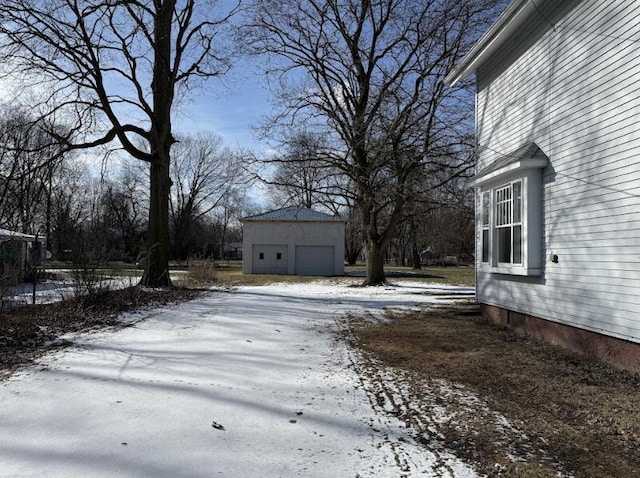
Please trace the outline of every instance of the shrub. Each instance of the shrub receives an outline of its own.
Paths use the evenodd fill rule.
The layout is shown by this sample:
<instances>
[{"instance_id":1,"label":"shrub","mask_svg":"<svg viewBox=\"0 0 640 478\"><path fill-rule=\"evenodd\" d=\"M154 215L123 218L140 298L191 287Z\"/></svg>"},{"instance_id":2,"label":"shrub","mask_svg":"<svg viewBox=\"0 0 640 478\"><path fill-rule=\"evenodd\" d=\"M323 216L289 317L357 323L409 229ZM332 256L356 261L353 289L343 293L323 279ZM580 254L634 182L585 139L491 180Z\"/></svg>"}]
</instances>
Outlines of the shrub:
<instances>
[{"instance_id":1,"label":"shrub","mask_svg":"<svg viewBox=\"0 0 640 478\"><path fill-rule=\"evenodd\" d=\"M203 260L190 260L189 264L187 277L189 282L196 284L213 284L218 282L216 271L215 262Z\"/></svg>"}]
</instances>

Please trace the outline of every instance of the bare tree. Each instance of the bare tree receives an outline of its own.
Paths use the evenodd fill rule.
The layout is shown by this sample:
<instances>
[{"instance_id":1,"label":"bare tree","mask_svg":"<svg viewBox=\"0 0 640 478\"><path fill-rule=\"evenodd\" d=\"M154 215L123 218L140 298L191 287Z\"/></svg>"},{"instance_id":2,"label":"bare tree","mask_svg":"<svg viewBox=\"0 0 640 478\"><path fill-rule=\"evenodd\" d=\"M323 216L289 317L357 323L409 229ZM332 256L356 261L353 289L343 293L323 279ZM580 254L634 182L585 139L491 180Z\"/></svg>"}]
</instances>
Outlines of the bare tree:
<instances>
[{"instance_id":1,"label":"bare tree","mask_svg":"<svg viewBox=\"0 0 640 478\"><path fill-rule=\"evenodd\" d=\"M384 252L403 216L403 208L415 185L413 171L426 162L431 162L431 168L447 168L452 178L472 165L441 162L441 152L460 140L455 133L460 117L454 108L445 114L445 107L455 92L444 87L443 79L477 35L496 13L491 10L500 0L309 0L301 2L293 0L263 0L255 2L251 23L240 34L249 41L252 53L269 55L269 71L278 73L284 82L279 96L280 112L266 125L270 131L285 130L300 124L315 130L332 142L332 164L352 180L356 204L362 221L367 268L366 284L377 284L385 281L383 262Z\"/></svg>"},{"instance_id":2,"label":"bare tree","mask_svg":"<svg viewBox=\"0 0 640 478\"><path fill-rule=\"evenodd\" d=\"M116 179L112 181L106 181L102 196L102 221L105 229L114 231L113 237L114 246L110 252L117 252L118 260L134 261L141 252L144 235L145 217L146 208L143 201L144 196L140 194L139 188L141 181L140 177L132 174L131 169L123 168Z\"/></svg>"},{"instance_id":3,"label":"bare tree","mask_svg":"<svg viewBox=\"0 0 640 478\"><path fill-rule=\"evenodd\" d=\"M174 252L176 258L185 259L190 252L189 242L196 231L193 230L196 222L216 208L224 203L225 197L237 188L245 186L248 180L238 157L239 153L223 147L222 138L212 133L202 133L193 137L182 137L176 145L175 155L177 159L173 165L171 176L174 188L170 203Z\"/></svg>"},{"instance_id":4,"label":"bare tree","mask_svg":"<svg viewBox=\"0 0 640 478\"><path fill-rule=\"evenodd\" d=\"M475 243L474 214L474 200L473 191L469 189L465 180L463 178L449 183L444 187L433 193L431 206L425 213L417 233L421 235L422 242L438 257L455 256L458 262L473 263Z\"/></svg>"},{"instance_id":5,"label":"bare tree","mask_svg":"<svg viewBox=\"0 0 640 478\"><path fill-rule=\"evenodd\" d=\"M147 239L148 261L141 283L145 285L165 286L170 284L168 268L169 244L168 210L170 183L169 177L171 150L174 140L172 129L172 112L177 95L207 78L223 74L230 64L223 54L228 50L220 44L218 34L235 10L214 18L218 5L214 0L3 0L0 4L0 58L9 75L20 78L24 84L30 85L44 98L37 108L44 116L61 116L74 121L78 140L66 144L67 149L91 148L117 141L129 155L150 165L150 191L149 224Z\"/></svg>"},{"instance_id":6,"label":"bare tree","mask_svg":"<svg viewBox=\"0 0 640 478\"><path fill-rule=\"evenodd\" d=\"M0 122L0 226L26 233L42 235L49 232L48 213L50 209L52 178L61 167L63 158L60 153L62 146L53 141L48 131L55 130L57 134L63 134L60 126L47 124L45 120L36 121L24 108L4 106L2 110L2 118Z\"/></svg>"},{"instance_id":7,"label":"bare tree","mask_svg":"<svg viewBox=\"0 0 640 478\"><path fill-rule=\"evenodd\" d=\"M226 195L216 209L214 217L214 223L218 232L219 240L219 257L223 258L227 258L226 251L226 247L229 242L241 242L242 235L240 218L242 217L248 201L246 188L239 188Z\"/></svg>"},{"instance_id":8,"label":"bare tree","mask_svg":"<svg viewBox=\"0 0 640 478\"><path fill-rule=\"evenodd\" d=\"M58 172L53 178L51 206L49 216L51 224L49 233L47 237L48 243L48 249L52 251L55 258L59 260L70 260L73 256L73 251L77 250L83 226L90 221L90 177L86 165L76 159L64 163Z\"/></svg>"},{"instance_id":9,"label":"bare tree","mask_svg":"<svg viewBox=\"0 0 640 478\"><path fill-rule=\"evenodd\" d=\"M416 194L407 200L404 212L404 217L395 234L389 251L398 263L404 265L410 264L414 269L420 269L424 260L437 263L444 263L445 256L455 256L458 262L467 263L473 258L474 244L474 236L473 221L474 213L473 192L467 186L467 178L463 176L445 181L436 174L422 175L422 187L416 190ZM438 183L436 188L429 183Z\"/></svg>"},{"instance_id":10,"label":"bare tree","mask_svg":"<svg viewBox=\"0 0 640 478\"><path fill-rule=\"evenodd\" d=\"M275 173L268 178L261 177L262 181L270 185L270 194L273 201L279 207L294 205L309 208L320 205L336 214L345 204L344 194L349 192L345 185L349 181L340 170L335 168L331 159L332 154L326 142L319 136L307 131L302 131L287 138L283 154L263 159L263 163L275 166Z\"/></svg>"},{"instance_id":11,"label":"bare tree","mask_svg":"<svg viewBox=\"0 0 640 478\"><path fill-rule=\"evenodd\" d=\"M346 260L349 265L355 265L359 259L362 252L364 241L363 242L362 220L359 213L357 205L351 204L347 207L346 219L345 238L345 250Z\"/></svg>"}]
</instances>

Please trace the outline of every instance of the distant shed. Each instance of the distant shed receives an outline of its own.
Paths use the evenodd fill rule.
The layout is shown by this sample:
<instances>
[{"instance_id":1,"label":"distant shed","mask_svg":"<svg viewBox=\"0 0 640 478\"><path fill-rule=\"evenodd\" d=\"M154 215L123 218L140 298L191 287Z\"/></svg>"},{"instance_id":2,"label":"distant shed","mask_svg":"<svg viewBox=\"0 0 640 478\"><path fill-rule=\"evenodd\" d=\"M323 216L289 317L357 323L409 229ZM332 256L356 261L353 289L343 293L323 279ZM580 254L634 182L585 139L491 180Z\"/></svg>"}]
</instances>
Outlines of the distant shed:
<instances>
[{"instance_id":1,"label":"distant shed","mask_svg":"<svg viewBox=\"0 0 640 478\"><path fill-rule=\"evenodd\" d=\"M289 207L243 218L243 274L279 274L332 276L344 274L345 221L338 216L334 216L306 208Z\"/></svg>"},{"instance_id":2,"label":"distant shed","mask_svg":"<svg viewBox=\"0 0 640 478\"><path fill-rule=\"evenodd\" d=\"M36 243L36 236L0 228L0 280L4 283L15 283L22 282L25 277L27 269L31 264L31 255L33 248ZM40 242L44 239L40 237Z\"/></svg>"}]
</instances>

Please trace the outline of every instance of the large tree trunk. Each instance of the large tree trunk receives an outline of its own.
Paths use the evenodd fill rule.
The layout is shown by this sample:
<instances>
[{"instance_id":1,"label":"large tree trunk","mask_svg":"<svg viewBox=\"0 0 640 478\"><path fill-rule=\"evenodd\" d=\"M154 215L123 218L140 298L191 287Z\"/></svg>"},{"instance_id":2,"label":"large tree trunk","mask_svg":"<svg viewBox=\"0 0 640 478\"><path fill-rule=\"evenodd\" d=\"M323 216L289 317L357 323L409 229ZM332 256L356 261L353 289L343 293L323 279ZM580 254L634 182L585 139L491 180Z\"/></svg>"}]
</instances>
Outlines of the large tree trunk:
<instances>
[{"instance_id":1,"label":"large tree trunk","mask_svg":"<svg viewBox=\"0 0 640 478\"><path fill-rule=\"evenodd\" d=\"M154 37L155 41L153 79L152 83L154 112L150 133L150 148L154 159L151 163L150 182L150 197L147 263L141 284L146 286L166 287L171 285L168 263L169 259L169 198L171 182L170 177L170 151L173 140L171 124L171 107L174 95L171 67L171 51L172 17L176 0L166 0L159 8L155 16L154 29Z\"/></svg>"},{"instance_id":2,"label":"large tree trunk","mask_svg":"<svg viewBox=\"0 0 640 478\"><path fill-rule=\"evenodd\" d=\"M384 271L384 257L386 248L390 245L392 238L401 220L404 202L402 196L397 196L395 201L394 208L383 228L380 227L380 216L375 202L371 200L368 191L360 197L364 197L362 211L362 223L365 234L364 246L366 257L367 275L363 285L379 285L386 282Z\"/></svg>"},{"instance_id":3,"label":"large tree trunk","mask_svg":"<svg viewBox=\"0 0 640 478\"><path fill-rule=\"evenodd\" d=\"M367 181L362 181L360 187L360 192L358 202L361 212L361 221L364 238L364 251L366 263L366 277L363 283L364 286L382 285L386 282L384 270L384 252L391 239L391 235L379 232L378 213L376 204L373 199L372 192L369 188ZM366 157L363 151L361 157ZM366 162L361 160L360 165Z\"/></svg>"},{"instance_id":4,"label":"large tree trunk","mask_svg":"<svg viewBox=\"0 0 640 478\"><path fill-rule=\"evenodd\" d=\"M384 270L384 247L379 244L378 241L367 239L365 244L366 262L366 277L363 285L367 286L384 284L386 281Z\"/></svg>"},{"instance_id":5,"label":"large tree trunk","mask_svg":"<svg viewBox=\"0 0 640 478\"><path fill-rule=\"evenodd\" d=\"M150 183L150 196L149 223L147 243L147 263L141 284L145 286L164 287L171 285L168 266L169 254L169 233L168 210L170 183L168 155L166 161L156 161L151 164Z\"/></svg>"}]
</instances>

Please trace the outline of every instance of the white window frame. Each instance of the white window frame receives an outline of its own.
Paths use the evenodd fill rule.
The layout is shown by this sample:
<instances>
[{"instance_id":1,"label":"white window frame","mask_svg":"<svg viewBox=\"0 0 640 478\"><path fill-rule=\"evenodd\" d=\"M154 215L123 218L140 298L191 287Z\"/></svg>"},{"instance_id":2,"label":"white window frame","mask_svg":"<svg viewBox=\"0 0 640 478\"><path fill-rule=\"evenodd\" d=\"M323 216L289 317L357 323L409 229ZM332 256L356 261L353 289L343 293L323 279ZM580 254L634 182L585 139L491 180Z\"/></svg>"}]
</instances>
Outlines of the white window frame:
<instances>
[{"instance_id":1,"label":"white window frame","mask_svg":"<svg viewBox=\"0 0 640 478\"><path fill-rule=\"evenodd\" d=\"M476 251L478 267L480 271L498 274L529 276L541 276L543 271L542 228L542 169L549 163L546 158L521 159L510 163L502 169L494 170L488 175L476 177L472 183L477 190L477 213L478 243ZM500 229L511 231L502 235L510 235L510 245L509 260L500 257ZM513 235L519 229L520 235L520 257L514 257ZM515 200L513 196L514 185L520 185L520 201ZM516 209L519 201L520 217L516 213L514 218L514 202Z\"/></svg>"},{"instance_id":2,"label":"white window frame","mask_svg":"<svg viewBox=\"0 0 640 478\"><path fill-rule=\"evenodd\" d=\"M491 220L493 216L491 210L492 204L490 191L484 191L480 193L480 227L481 231L479 240L480 240L479 256L481 263L489 263L491 255L491 243L490 239L491 229Z\"/></svg>"},{"instance_id":3,"label":"white window frame","mask_svg":"<svg viewBox=\"0 0 640 478\"><path fill-rule=\"evenodd\" d=\"M523 237L526 233L523 226L522 219L522 180L518 179L507 183L493 189L494 204L495 212L495 241L499 264L512 265L523 265L522 251Z\"/></svg>"}]
</instances>

